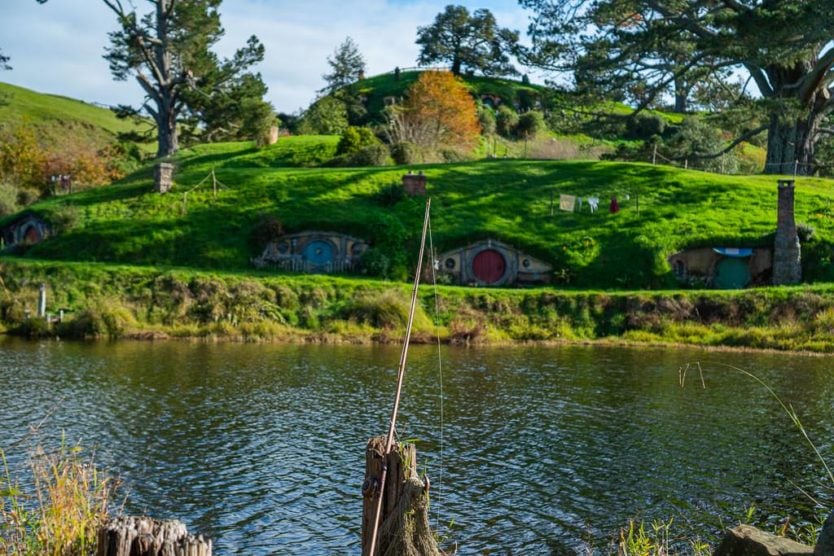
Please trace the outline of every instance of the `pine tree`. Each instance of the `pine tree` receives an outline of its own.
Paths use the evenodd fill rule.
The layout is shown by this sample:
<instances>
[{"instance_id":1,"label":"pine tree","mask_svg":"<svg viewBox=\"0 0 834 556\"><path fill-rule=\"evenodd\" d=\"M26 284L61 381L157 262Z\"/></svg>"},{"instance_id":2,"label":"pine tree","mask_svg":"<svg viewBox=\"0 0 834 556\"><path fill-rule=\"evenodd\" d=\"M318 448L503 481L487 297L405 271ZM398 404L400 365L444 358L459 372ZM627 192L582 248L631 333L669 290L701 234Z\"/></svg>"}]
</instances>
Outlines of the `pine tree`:
<instances>
[{"instance_id":1,"label":"pine tree","mask_svg":"<svg viewBox=\"0 0 834 556\"><path fill-rule=\"evenodd\" d=\"M349 35L335 50L332 56L327 57L327 62L331 68L331 72L322 76L328 85L321 92L333 92L351 84L359 80L364 73L366 67L364 59L358 48L358 46Z\"/></svg>"},{"instance_id":2,"label":"pine tree","mask_svg":"<svg viewBox=\"0 0 834 556\"><path fill-rule=\"evenodd\" d=\"M450 63L452 74L459 75L465 69L481 72L486 75L512 75L518 73L509 61L509 55L514 52L518 41L518 32L498 27L495 17L488 9L480 9L471 14L464 6L448 5L443 12L437 15L432 25L418 28L418 37L416 43L421 46L418 64L425 65L441 62Z\"/></svg>"}]
</instances>

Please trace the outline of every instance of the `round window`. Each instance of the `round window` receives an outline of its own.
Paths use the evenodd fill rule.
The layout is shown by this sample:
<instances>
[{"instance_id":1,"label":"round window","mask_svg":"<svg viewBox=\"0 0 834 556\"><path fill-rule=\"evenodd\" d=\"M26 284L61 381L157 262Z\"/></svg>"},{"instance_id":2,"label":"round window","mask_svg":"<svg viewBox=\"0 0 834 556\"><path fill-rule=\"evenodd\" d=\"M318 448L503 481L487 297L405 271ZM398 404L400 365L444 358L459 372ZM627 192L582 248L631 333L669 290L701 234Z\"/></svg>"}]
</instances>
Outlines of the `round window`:
<instances>
[{"instance_id":1,"label":"round window","mask_svg":"<svg viewBox=\"0 0 834 556\"><path fill-rule=\"evenodd\" d=\"M525 258L522 262L522 266L525 268L529 268L531 266L531 262L530 260Z\"/></svg>"},{"instance_id":2,"label":"round window","mask_svg":"<svg viewBox=\"0 0 834 556\"><path fill-rule=\"evenodd\" d=\"M456 264L456 263L455 259L450 257L445 260L444 264L446 268L450 270L455 268Z\"/></svg>"}]
</instances>

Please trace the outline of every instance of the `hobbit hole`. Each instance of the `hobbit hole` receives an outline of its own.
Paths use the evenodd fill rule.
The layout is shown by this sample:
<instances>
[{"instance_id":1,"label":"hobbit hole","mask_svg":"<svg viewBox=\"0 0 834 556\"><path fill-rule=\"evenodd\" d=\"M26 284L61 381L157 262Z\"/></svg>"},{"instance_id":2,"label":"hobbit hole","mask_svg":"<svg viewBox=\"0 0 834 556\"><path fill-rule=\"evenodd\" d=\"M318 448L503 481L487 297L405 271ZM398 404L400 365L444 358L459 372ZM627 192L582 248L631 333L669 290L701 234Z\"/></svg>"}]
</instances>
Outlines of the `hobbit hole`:
<instances>
[{"instance_id":1,"label":"hobbit hole","mask_svg":"<svg viewBox=\"0 0 834 556\"><path fill-rule=\"evenodd\" d=\"M252 264L258 268L270 267L288 271L308 273L340 273L354 270L361 257L368 248L368 244L361 240L339 233L309 231L285 235L267 244L260 256L251 259Z\"/></svg>"},{"instance_id":2,"label":"hobbit hole","mask_svg":"<svg viewBox=\"0 0 834 556\"><path fill-rule=\"evenodd\" d=\"M524 253L513 247L494 240L486 240L448 251L436 257L435 268L441 275L445 275L451 282L463 285L498 286L546 284L550 282L552 267L547 264Z\"/></svg>"}]
</instances>

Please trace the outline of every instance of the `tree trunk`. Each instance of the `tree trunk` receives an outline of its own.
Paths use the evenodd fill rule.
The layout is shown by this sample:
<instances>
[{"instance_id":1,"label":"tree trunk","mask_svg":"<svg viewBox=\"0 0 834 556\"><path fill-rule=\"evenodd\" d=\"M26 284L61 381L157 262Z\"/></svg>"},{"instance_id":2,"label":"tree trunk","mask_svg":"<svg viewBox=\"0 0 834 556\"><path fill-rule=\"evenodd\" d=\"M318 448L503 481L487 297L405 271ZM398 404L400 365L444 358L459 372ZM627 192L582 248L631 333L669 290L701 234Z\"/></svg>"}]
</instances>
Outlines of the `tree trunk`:
<instances>
[{"instance_id":1,"label":"tree trunk","mask_svg":"<svg viewBox=\"0 0 834 556\"><path fill-rule=\"evenodd\" d=\"M98 530L98 542L96 556L212 556L212 542L201 535L196 537L188 533L185 525L176 520L168 521L161 521L146 517L125 516L112 519Z\"/></svg>"},{"instance_id":2,"label":"tree trunk","mask_svg":"<svg viewBox=\"0 0 834 556\"><path fill-rule=\"evenodd\" d=\"M387 458L388 468L385 485L380 485L386 438L376 437L369 440L366 450L366 473L363 487L362 556L440 556L440 552L430 527L428 513L428 479L424 485L417 473L416 450L413 444L396 445ZM374 519L379 496L383 497L375 554L370 555L370 545Z\"/></svg>"},{"instance_id":3,"label":"tree trunk","mask_svg":"<svg viewBox=\"0 0 834 556\"><path fill-rule=\"evenodd\" d=\"M689 89L682 79L676 79L674 85L674 93L675 97L674 110L675 113L686 113L688 106L688 97Z\"/></svg>"},{"instance_id":4,"label":"tree trunk","mask_svg":"<svg viewBox=\"0 0 834 556\"><path fill-rule=\"evenodd\" d=\"M766 163L764 170L764 174L803 175L814 175L815 171L814 160L816 142L822 115L812 112L808 117L786 121L778 115L772 115L768 132L767 152Z\"/></svg>"},{"instance_id":5,"label":"tree trunk","mask_svg":"<svg viewBox=\"0 0 834 556\"><path fill-rule=\"evenodd\" d=\"M462 64L460 56L456 53L453 58L451 71L454 75L459 76L461 72L461 66Z\"/></svg>"},{"instance_id":6,"label":"tree trunk","mask_svg":"<svg viewBox=\"0 0 834 556\"><path fill-rule=\"evenodd\" d=\"M157 125L158 129L158 143L157 158L164 158L172 155L178 150L177 119L176 112L173 107L173 102L163 100L158 109Z\"/></svg>"}]
</instances>

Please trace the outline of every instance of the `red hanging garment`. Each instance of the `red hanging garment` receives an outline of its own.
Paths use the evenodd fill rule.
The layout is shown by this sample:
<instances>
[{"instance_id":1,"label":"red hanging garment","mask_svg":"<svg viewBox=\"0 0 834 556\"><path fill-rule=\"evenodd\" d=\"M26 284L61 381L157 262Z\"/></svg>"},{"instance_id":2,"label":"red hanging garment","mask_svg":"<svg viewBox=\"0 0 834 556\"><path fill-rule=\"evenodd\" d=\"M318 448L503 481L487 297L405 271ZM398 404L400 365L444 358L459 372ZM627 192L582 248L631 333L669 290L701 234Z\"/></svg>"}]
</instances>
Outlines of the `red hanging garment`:
<instances>
[{"instance_id":1,"label":"red hanging garment","mask_svg":"<svg viewBox=\"0 0 834 556\"><path fill-rule=\"evenodd\" d=\"M610 213L614 214L618 212L619 212L620 209L616 196L612 196L610 205L609 209Z\"/></svg>"}]
</instances>

